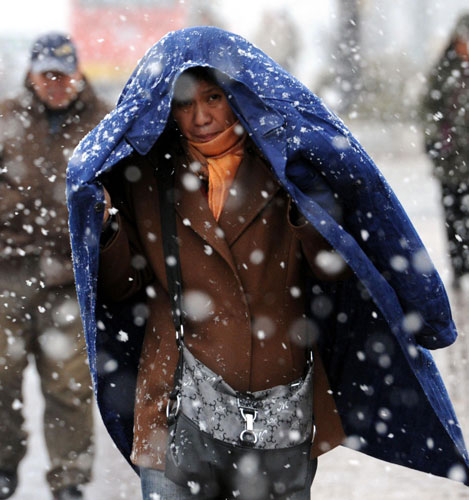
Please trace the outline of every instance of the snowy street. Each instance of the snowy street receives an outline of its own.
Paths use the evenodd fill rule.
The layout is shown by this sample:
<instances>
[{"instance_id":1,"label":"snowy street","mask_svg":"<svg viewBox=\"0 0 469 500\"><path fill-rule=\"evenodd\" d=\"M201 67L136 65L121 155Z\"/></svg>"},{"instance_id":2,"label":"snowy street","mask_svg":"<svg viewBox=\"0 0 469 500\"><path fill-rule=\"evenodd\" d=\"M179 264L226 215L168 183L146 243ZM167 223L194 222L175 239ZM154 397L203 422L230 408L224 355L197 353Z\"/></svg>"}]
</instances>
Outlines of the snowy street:
<instances>
[{"instance_id":1,"label":"snowy street","mask_svg":"<svg viewBox=\"0 0 469 500\"><path fill-rule=\"evenodd\" d=\"M352 124L351 128L378 165L394 189L416 227L445 283L449 286L451 275L446 254L446 244L437 184L430 174L431 167L421 148L422 139L420 130L407 124L391 127L387 124ZM417 500L469 500L469 489L455 482L426 475L372 459L362 454L341 447L320 458L318 472L312 490L312 498L328 500L369 500L373 499L388 500L408 499ZM466 312L469 306L469 288L457 295L449 291L454 314L459 331L459 338L455 345L434 355L453 401L468 443L469 441L469 391L466 384L469 379L469 317ZM25 410L30 438L28 452L20 467L20 485L13 500L46 500L50 497L44 477L47 460L41 429L43 405L39 390L39 383L34 370L29 366L27 373ZM90 500L116 500L120 499L137 500L141 498L139 482L137 476L115 449L100 420L96 414L97 444L97 455L94 468L94 481L86 488L86 498Z\"/></svg>"}]
</instances>

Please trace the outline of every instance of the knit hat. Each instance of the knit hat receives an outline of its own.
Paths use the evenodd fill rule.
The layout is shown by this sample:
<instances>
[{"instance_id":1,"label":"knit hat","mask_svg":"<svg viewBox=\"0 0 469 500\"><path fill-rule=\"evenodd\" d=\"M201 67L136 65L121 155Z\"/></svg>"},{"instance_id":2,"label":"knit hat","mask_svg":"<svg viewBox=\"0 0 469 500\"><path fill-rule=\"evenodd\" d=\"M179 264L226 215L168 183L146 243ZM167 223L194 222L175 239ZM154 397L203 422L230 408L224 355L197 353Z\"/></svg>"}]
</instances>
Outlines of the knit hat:
<instances>
[{"instance_id":1,"label":"knit hat","mask_svg":"<svg viewBox=\"0 0 469 500\"><path fill-rule=\"evenodd\" d=\"M67 74L72 74L76 72L78 63L76 49L69 35L65 35L60 33L52 32L41 36L37 39L33 45L31 54L30 71L33 73L42 73L48 71L55 71Z\"/></svg>"}]
</instances>

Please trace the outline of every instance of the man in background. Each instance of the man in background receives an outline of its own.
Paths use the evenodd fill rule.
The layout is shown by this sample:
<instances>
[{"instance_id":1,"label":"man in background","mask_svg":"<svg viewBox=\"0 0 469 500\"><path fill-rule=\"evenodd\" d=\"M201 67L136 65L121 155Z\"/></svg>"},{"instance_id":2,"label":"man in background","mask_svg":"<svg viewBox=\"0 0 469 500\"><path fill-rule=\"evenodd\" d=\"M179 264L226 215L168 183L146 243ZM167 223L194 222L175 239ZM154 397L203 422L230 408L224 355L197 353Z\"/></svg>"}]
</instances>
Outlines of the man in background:
<instances>
[{"instance_id":1,"label":"man in background","mask_svg":"<svg viewBox=\"0 0 469 500\"><path fill-rule=\"evenodd\" d=\"M264 51L285 69L289 72L295 72L296 65L298 60L301 44L299 29L294 19L291 15L288 9L269 9L263 12L262 18L259 24L259 28L255 36L256 45Z\"/></svg>"},{"instance_id":2,"label":"man in background","mask_svg":"<svg viewBox=\"0 0 469 500\"><path fill-rule=\"evenodd\" d=\"M461 290L461 284L465 285L469 274L469 14L464 14L458 20L451 34L447 45L429 75L427 90L423 102L422 116L423 120L425 148L433 164L433 172L441 187L441 200L445 218L445 223L450 261L453 272L452 288L456 291Z\"/></svg>"},{"instance_id":3,"label":"man in background","mask_svg":"<svg viewBox=\"0 0 469 500\"><path fill-rule=\"evenodd\" d=\"M90 481L93 458L93 424L90 382L77 302L75 296L67 223L68 217L65 201L65 178L68 159L80 139L102 119L106 111L104 104L98 100L79 68L75 46L69 36L58 33L48 33L34 42L24 92L19 97L0 102L0 293L0 500L13 496L18 483L18 466L25 454L27 434L24 429L22 387L23 373L29 361L34 358L45 402L44 433L50 461L47 477L54 500L74 500L83 498L82 486Z\"/></svg>"}]
</instances>

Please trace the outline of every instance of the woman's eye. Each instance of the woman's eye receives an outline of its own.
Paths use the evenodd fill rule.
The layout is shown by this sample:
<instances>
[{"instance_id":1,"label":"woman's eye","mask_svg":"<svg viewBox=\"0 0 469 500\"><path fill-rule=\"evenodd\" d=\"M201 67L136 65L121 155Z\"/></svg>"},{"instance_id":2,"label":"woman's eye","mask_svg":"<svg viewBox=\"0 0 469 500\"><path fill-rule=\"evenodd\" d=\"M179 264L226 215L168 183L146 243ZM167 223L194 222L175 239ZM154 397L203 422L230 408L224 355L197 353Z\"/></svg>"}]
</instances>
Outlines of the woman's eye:
<instances>
[{"instance_id":1,"label":"woman's eye","mask_svg":"<svg viewBox=\"0 0 469 500\"><path fill-rule=\"evenodd\" d=\"M217 93L216 93L209 95L209 102L215 102L221 99L221 94Z\"/></svg>"},{"instance_id":2,"label":"woman's eye","mask_svg":"<svg viewBox=\"0 0 469 500\"><path fill-rule=\"evenodd\" d=\"M176 104L177 109L185 110L186 109L190 108L192 101L177 101Z\"/></svg>"}]
</instances>

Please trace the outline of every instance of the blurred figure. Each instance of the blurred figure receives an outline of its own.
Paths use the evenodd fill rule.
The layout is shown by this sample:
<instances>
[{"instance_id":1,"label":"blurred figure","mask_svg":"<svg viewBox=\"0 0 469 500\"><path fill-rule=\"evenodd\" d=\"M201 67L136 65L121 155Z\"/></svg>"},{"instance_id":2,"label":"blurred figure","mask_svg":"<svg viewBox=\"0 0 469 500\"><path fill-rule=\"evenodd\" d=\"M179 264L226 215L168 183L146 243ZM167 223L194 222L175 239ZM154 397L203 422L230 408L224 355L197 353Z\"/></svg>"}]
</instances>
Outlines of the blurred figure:
<instances>
[{"instance_id":1,"label":"blurred figure","mask_svg":"<svg viewBox=\"0 0 469 500\"><path fill-rule=\"evenodd\" d=\"M299 53L300 43L298 28L287 9L282 9L278 10L271 10L265 11L259 24L259 29L255 37L255 44L264 51L286 70L290 72L294 73L295 67Z\"/></svg>"},{"instance_id":2,"label":"blurred figure","mask_svg":"<svg viewBox=\"0 0 469 500\"><path fill-rule=\"evenodd\" d=\"M72 500L84 498L80 486L90 481L93 456L93 426L90 381L73 280L67 224L68 214L65 202L65 177L68 158L79 141L105 114L105 107L96 97L78 67L75 46L67 35L48 33L34 43L24 90L20 97L0 102L0 199L2 204L0 258L0 434L0 500L12 496L18 483L17 470L26 450L26 433L24 429L22 389L23 373L30 358L34 358L45 400L44 433L51 464L46 478L55 500Z\"/></svg>"},{"instance_id":3,"label":"blurred figure","mask_svg":"<svg viewBox=\"0 0 469 500\"><path fill-rule=\"evenodd\" d=\"M217 9L212 5L207 4L205 1L195 1L193 0L190 5L190 18L189 26L216 26L220 28L223 28L225 24L223 20L220 17Z\"/></svg>"},{"instance_id":4,"label":"blurred figure","mask_svg":"<svg viewBox=\"0 0 469 500\"><path fill-rule=\"evenodd\" d=\"M426 149L434 165L434 172L441 185L442 199L446 222L446 226L453 277L453 288L459 290L462 276L469 273L469 106L469 15L464 15L459 19L453 32L449 43L442 56L430 74L428 89L423 105L425 129L425 141Z\"/></svg>"}]
</instances>

